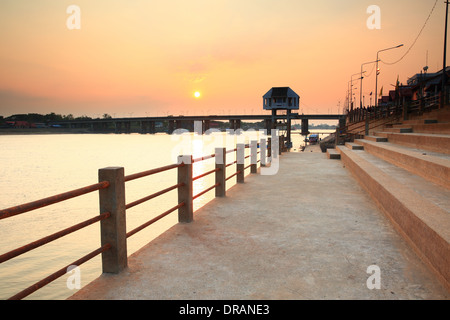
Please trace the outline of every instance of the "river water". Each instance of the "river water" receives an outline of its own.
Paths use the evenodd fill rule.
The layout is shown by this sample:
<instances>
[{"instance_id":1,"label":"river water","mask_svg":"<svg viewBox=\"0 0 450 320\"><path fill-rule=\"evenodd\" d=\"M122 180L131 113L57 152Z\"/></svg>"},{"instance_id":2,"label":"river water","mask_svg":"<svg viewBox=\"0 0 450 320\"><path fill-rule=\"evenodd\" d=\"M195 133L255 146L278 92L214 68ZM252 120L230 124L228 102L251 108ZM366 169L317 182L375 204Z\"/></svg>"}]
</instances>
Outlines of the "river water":
<instances>
[{"instance_id":1,"label":"river water","mask_svg":"<svg viewBox=\"0 0 450 320\"><path fill-rule=\"evenodd\" d=\"M260 133L245 134L240 136L218 133L207 136L192 134L181 135L151 134L68 134L28 135L0 135L0 210L93 184L98 182L98 169L111 166L125 167L125 176L174 163L178 154L193 154L194 158L214 153L214 148L224 146L228 149L234 148L236 144L265 137ZM6 299L100 247L100 227L98 223L0 264L0 299ZM0 254L4 253L98 215L98 191L89 194L9 218L0 220ZM127 210L127 232L176 205L178 200L176 190ZM126 204L176 184L176 169L126 183ZM127 242L129 256L177 222L176 211L129 238ZM67 285L70 275L66 274L25 299L64 299L75 293L77 289ZM100 255L80 266L81 286L86 285L101 274L101 260ZM214 158L194 164L194 176L214 169ZM214 174L194 182L194 195L214 184ZM214 190L194 200L194 211L214 198ZM300 135L294 131L293 136L294 151L304 144ZM227 181L227 190L234 184L235 178ZM234 153L229 153L227 163L234 161Z\"/></svg>"}]
</instances>

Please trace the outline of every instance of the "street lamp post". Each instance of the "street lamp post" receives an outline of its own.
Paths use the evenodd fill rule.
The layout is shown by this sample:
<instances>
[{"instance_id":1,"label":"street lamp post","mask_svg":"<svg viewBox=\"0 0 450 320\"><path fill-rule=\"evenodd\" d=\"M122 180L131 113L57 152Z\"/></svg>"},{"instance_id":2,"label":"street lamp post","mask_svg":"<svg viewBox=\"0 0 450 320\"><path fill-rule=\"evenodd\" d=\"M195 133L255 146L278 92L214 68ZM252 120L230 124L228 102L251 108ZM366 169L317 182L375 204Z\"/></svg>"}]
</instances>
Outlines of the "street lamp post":
<instances>
[{"instance_id":1,"label":"street lamp post","mask_svg":"<svg viewBox=\"0 0 450 320\"><path fill-rule=\"evenodd\" d=\"M380 61L379 58L379 53L385 51L398 48L403 46L403 44L400 44L400 45L393 47L388 48L380 50L377 52L377 56L376 63L377 63L376 68L376 79L375 96L375 106L379 105L378 104L378 98L377 100L378 95L377 91L378 75L378 62Z\"/></svg>"},{"instance_id":2,"label":"street lamp post","mask_svg":"<svg viewBox=\"0 0 450 320\"><path fill-rule=\"evenodd\" d=\"M351 103L351 107L353 107L353 94L352 96L353 92L352 90L353 86L353 76L360 75L360 78L354 80L358 80L362 78L362 72L363 74L362 70L360 73L353 74L351 77L351 79L349 83L350 83L350 92L349 92L351 100L350 99Z\"/></svg>"},{"instance_id":3,"label":"street lamp post","mask_svg":"<svg viewBox=\"0 0 450 320\"><path fill-rule=\"evenodd\" d=\"M361 76L360 91L360 105L361 109L363 105L362 98L362 92L363 94L362 90L363 84L362 86L362 81L364 77L363 76ZM361 64L361 75L362 75L363 71L363 67L364 65L374 63L379 61L378 59L375 61L368 62Z\"/></svg>"}]
</instances>

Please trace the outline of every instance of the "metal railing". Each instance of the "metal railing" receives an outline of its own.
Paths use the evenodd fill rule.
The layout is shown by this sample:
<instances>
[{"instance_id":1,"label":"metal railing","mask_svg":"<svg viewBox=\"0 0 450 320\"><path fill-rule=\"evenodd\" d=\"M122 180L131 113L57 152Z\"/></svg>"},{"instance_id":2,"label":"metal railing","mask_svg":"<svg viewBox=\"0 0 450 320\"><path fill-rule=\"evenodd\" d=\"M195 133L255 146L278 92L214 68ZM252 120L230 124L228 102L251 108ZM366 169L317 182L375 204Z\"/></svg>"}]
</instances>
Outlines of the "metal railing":
<instances>
[{"instance_id":1,"label":"metal railing","mask_svg":"<svg viewBox=\"0 0 450 320\"><path fill-rule=\"evenodd\" d=\"M341 128L341 139L352 139L357 136L362 135L367 135L369 131L388 124L404 119L404 120L408 119L410 115L420 115L426 112L440 107L442 97L438 94L434 94L423 98L411 101L399 100L383 104L376 107L360 108L355 109L347 113L347 125L343 128ZM447 96L445 101L449 100Z\"/></svg>"},{"instance_id":2,"label":"metal railing","mask_svg":"<svg viewBox=\"0 0 450 320\"><path fill-rule=\"evenodd\" d=\"M8 252L0 255L0 263L2 263L98 222L101 226L101 247L93 251L9 298L11 300L16 300L24 298L67 273L68 268L73 265L78 266L101 254L102 258L102 268L104 273L120 273L127 265L126 239L173 212L178 210L178 222L191 222L193 218L193 201L206 193L215 189L217 198L226 195L226 181L236 176L236 183L244 183L244 170L251 168L251 173L257 173L257 163L265 164L266 156L261 154L257 141L252 141L249 145L239 144L234 149L216 148L215 153L210 155L194 159L190 156L179 156L178 163L125 176L123 167L112 167L99 169L99 183L24 204L0 210L0 220L8 218L99 190L100 208L100 214L92 218ZM178 190L178 204L130 231L126 232L125 214L126 210L174 190ZM174 169L178 169L178 180L176 184L142 198L126 204L125 199L125 183L134 180ZM193 196L193 182L206 177L214 173L217 179L213 185ZM192 165L211 158L216 158L214 169L193 177ZM226 155L233 152L236 154L236 160L226 165ZM226 169L236 163L236 171L226 178ZM270 138L266 146L266 139L261 140L268 153L267 158L271 155ZM245 148L250 148L250 154L245 156ZM250 164L245 165L246 159L251 159ZM261 159L256 159L259 154Z\"/></svg>"}]
</instances>

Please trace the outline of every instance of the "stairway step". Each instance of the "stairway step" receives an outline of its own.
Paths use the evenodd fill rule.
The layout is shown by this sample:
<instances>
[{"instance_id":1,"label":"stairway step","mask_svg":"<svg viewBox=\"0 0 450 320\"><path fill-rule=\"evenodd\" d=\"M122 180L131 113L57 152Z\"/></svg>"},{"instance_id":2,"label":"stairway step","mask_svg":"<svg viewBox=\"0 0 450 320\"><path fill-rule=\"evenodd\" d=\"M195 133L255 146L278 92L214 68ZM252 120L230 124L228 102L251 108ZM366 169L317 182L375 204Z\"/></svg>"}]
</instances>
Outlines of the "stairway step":
<instances>
[{"instance_id":1,"label":"stairway step","mask_svg":"<svg viewBox=\"0 0 450 320\"><path fill-rule=\"evenodd\" d=\"M351 149L354 150L363 150L364 147L362 145L350 142L346 142L345 145L346 147Z\"/></svg>"},{"instance_id":2,"label":"stairway step","mask_svg":"<svg viewBox=\"0 0 450 320\"><path fill-rule=\"evenodd\" d=\"M350 170L356 179L368 192L377 204L390 219L397 230L411 245L423 260L436 274L446 287L450 290L450 268L448 268L450 261L450 217L448 209L448 195L444 193L443 198L446 202L444 206L436 205L426 196L426 192L433 194L437 190L444 192L448 190L432 189L439 186L430 183L418 187L425 189L431 185L431 190L421 192L411 188L411 184L420 183L416 180L409 180L420 178L415 176L411 177L385 162L384 166L377 163L368 159L365 152L352 150L338 145L338 150L341 154L341 158L346 168ZM398 180L400 176L404 177Z\"/></svg>"},{"instance_id":3,"label":"stairway step","mask_svg":"<svg viewBox=\"0 0 450 320\"><path fill-rule=\"evenodd\" d=\"M384 138L388 141L392 143L401 145L413 148L422 149L428 151L436 152L446 154L450 154L450 134L447 135L443 134L410 133L409 133L378 132L375 134L377 138ZM373 140L369 139L365 138L370 141L375 141Z\"/></svg>"},{"instance_id":4,"label":"stairway step","mask_svg":"<svg viewBox=\"0 0 450 320\"><path fill-rule=\"evenodd\" d=\"M421 133L442 134L450 134L450 122L440 122L438 123L419 124L415 124L411 125L413 132Z\"/></svg>"},{"instance_id":5,"label":"stairway step","mask_svg":"<svg viewBox=\"0 0 450 320\"><path fill-rule=\"evenodd\" d=\"M419 119L415 120L405 120L404 119L403 124L413 125L411 124L427 124L438 123L438 120L436 119Z\"/></svg>"},{"instance_id":6,"label":"stairway step","mask_svg":"<svg viewBox=\"0 0 450 320\"><path fill-rule=\"evenodd\" d=\"M409 133L413 132L413 128L411 126L407 127L396 127L392 126L394 127L388 127L384 128L384 132L404 133Z\"/></svg>"},{"instance_id":7,"label":"stairway step","mask_svg":"<svg viewBox=\"0 0 450 320\"><path fill-rule=\"evenodd\" d=\"M388 138L387 137L375 136L367 135L363 138L370 141L379 142L387 142L388 140Z\"/></svg>"},{"instance_id":8,"label":"stairway step","mask_svg":"<svg viewBox=\"0 0 450 320\"><path fill-rule=\"evenodd\" d=\"M358 139L354 142L364 146L364 150L382 159L394 164L422 177L432 182L440 185L450 190L450 156L445 154L421 150L395 144L388 142L382 142L378 143L360 139Z\"/></svg>"},{"instance_id":9,"label":"stairway step","mask_svg":"<svg viewBox=\"0 0 450 320\"><path fill-rule=\"evenodd\" d=\"M327 155L328 159L340 159L340 153L335 149L327 149Z\"/></svg>"},{"instance_id":10,"label":"stairway step","mask_svg":"<svg viewBox=\"0 0 450 320\"><path fill-rule=\"evenodd\" d=\"M449 213L450 213L450 190L444 188L417 175L411 173L407 170L395 165L367 152L359 151L355 151L358 156L374 165L390 177L396 180L409 188L427 200Z\"/></svg>"},{"instance_id":11,"label":"stairway step","mask_svg":"<svg viewBox=\"0 0 450 320\"><path fill-rule=\"evenodd\" d=\"M375 133L374 131L374 136L386 138L388 138L389 132L380 131L376 131Z\"/></svg>"}]
</instances>

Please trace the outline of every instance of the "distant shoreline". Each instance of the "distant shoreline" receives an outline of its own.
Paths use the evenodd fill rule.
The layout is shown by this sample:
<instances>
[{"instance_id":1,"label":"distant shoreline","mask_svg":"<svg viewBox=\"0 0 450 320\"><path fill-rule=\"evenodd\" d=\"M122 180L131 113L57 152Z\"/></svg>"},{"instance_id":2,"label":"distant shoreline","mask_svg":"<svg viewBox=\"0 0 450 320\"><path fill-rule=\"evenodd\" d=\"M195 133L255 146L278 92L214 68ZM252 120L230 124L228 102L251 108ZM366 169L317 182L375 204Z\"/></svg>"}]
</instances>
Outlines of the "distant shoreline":
<instances>
[{"instance_id":1,"label":"distant shoreline","mask_svg":"<svg viewBox=\"0 0 450 320\"><path fill-rule=\"evenodd\" d=\"M21 129L19 128L15 128L13 129L0 129L0 135L23 135L46 134L88 134L97 133L95 132L89 131L81 129L59 129L61 128L56 129L46 128L25 128Z\"/></svg>"}]
</instances>

